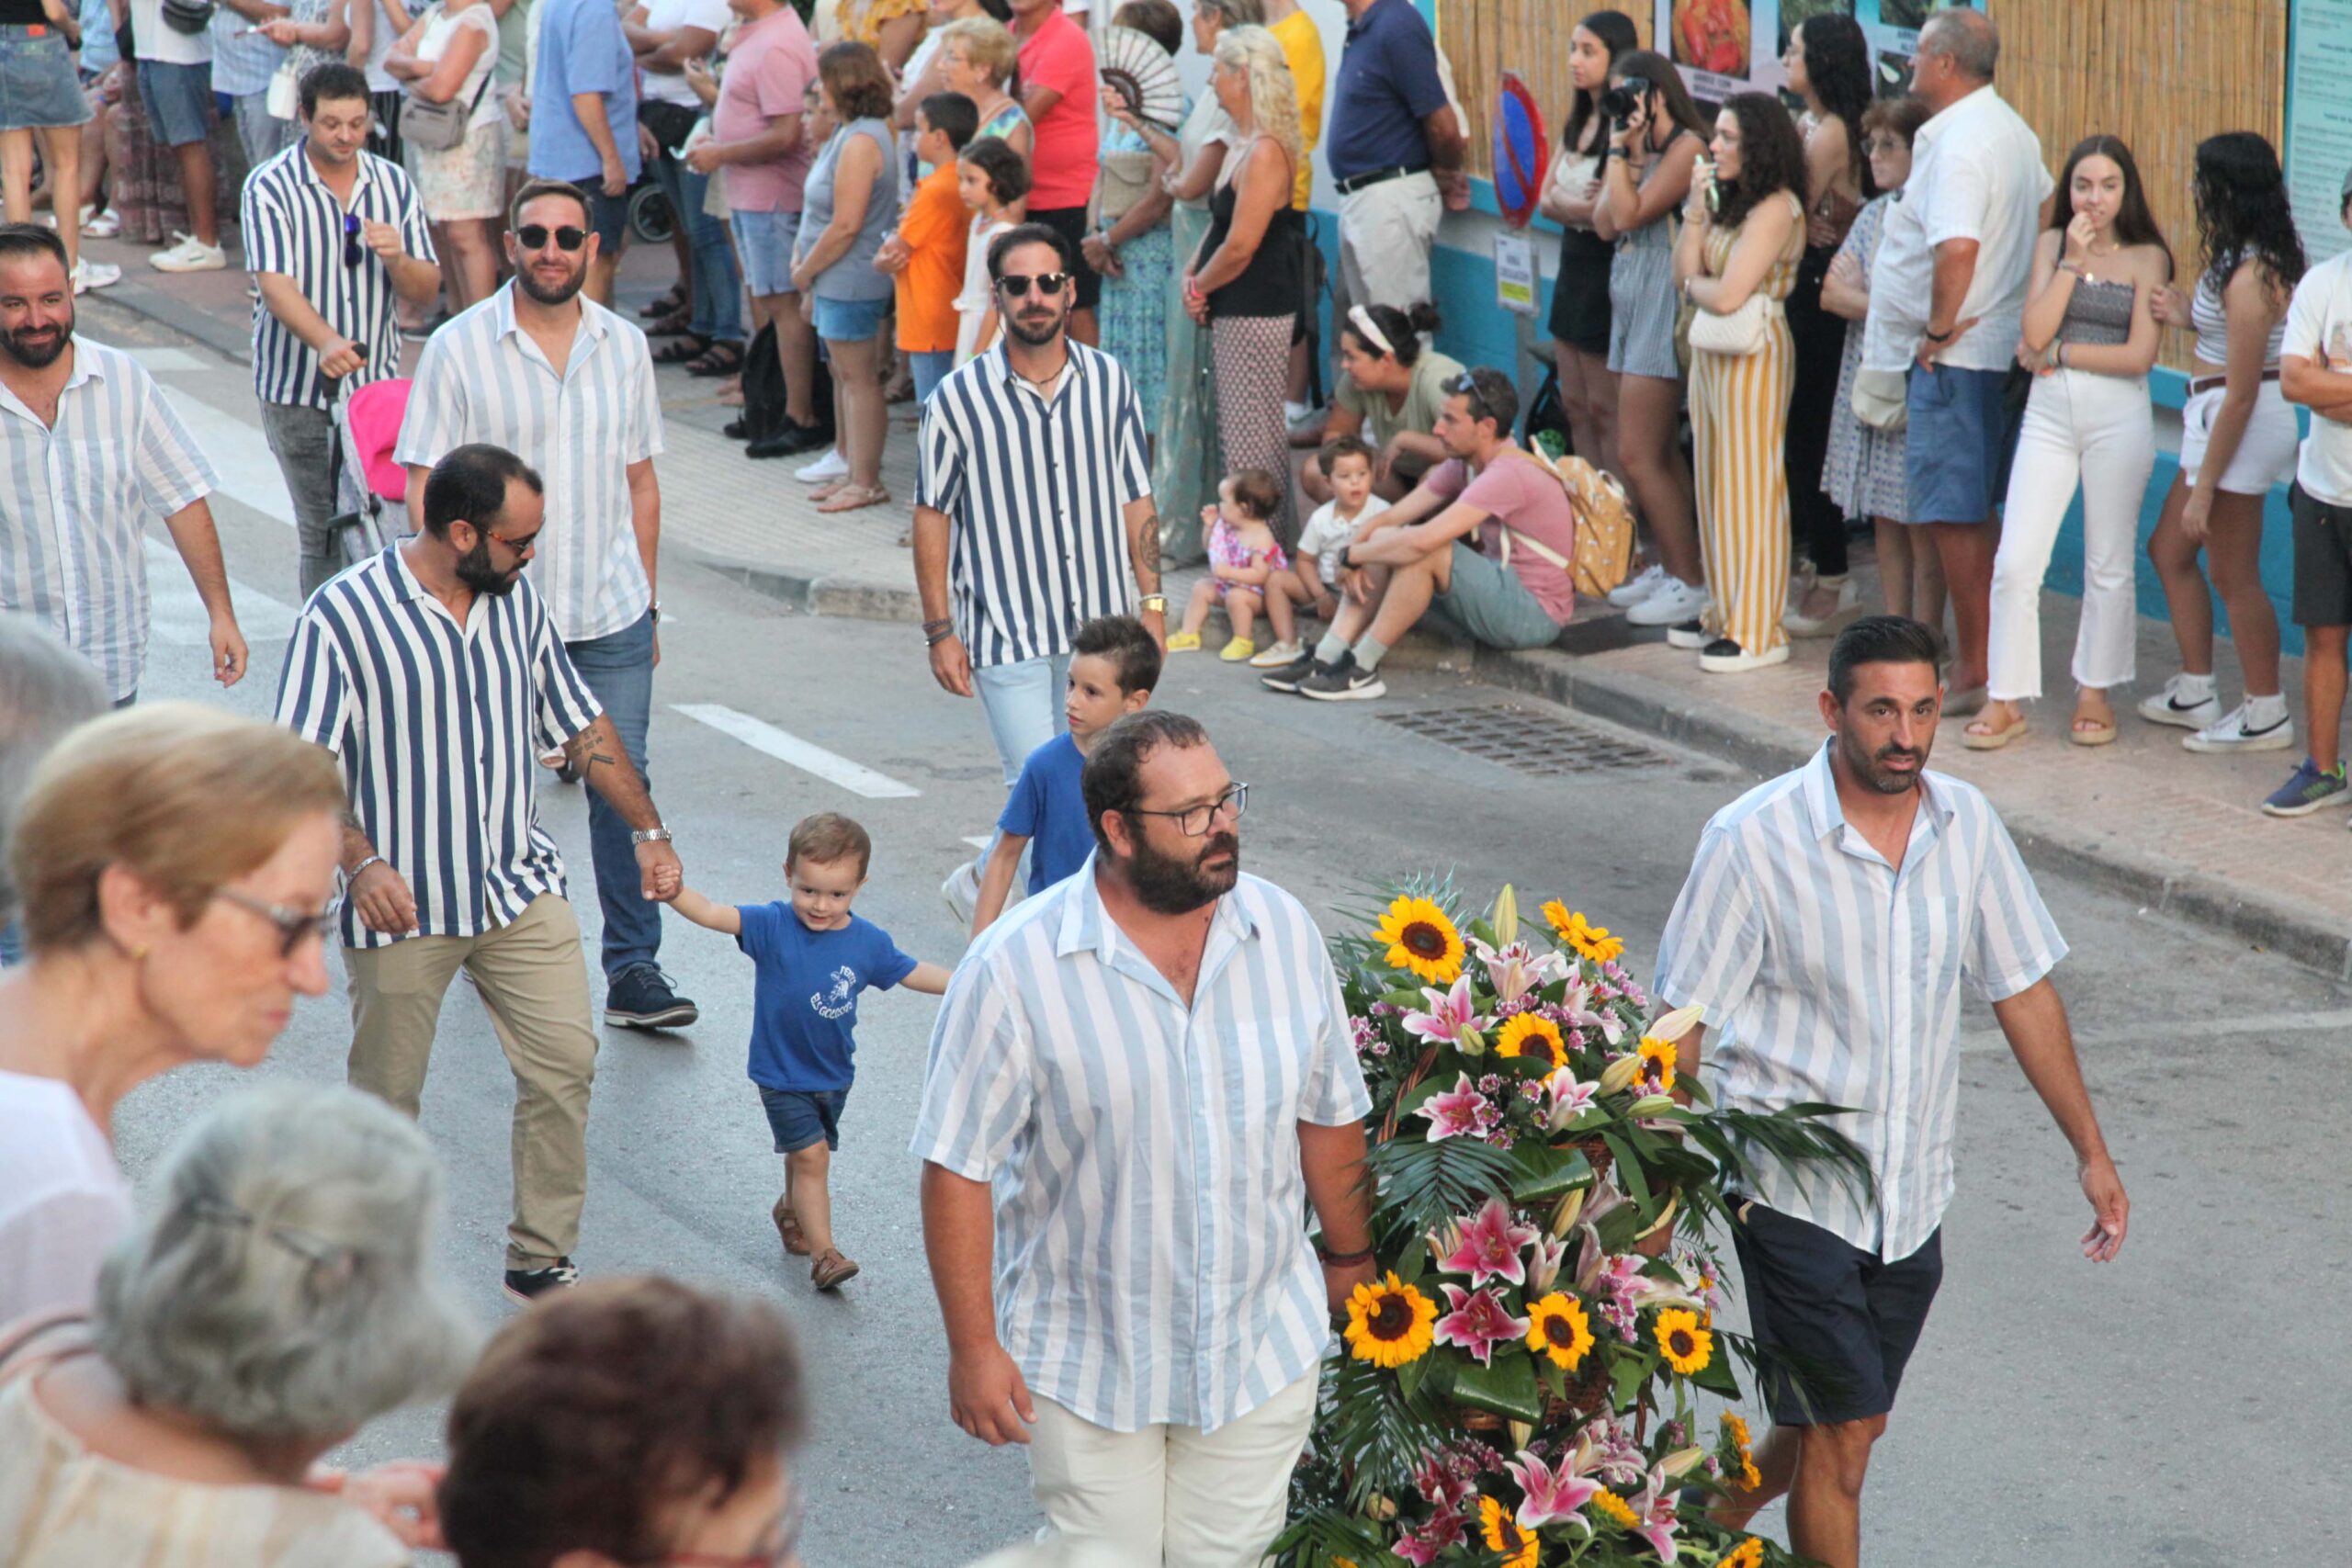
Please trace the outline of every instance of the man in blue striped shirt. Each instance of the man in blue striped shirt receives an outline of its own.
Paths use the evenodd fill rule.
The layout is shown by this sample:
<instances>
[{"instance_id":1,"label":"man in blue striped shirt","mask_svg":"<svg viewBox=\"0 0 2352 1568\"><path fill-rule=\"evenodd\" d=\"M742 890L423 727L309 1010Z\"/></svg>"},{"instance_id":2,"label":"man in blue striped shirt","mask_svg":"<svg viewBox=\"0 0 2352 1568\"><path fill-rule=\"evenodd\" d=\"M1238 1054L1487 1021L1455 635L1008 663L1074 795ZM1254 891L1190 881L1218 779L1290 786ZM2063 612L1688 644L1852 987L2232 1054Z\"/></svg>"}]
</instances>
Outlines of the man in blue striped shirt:
<instances>
[{"instance_id":1,"label":"man in blue striped shirt","mask_svg":"<svg viewBox=\"0 0 2352 1568\"><path fill-rule=\"evenodd\" d=\"M1370 1271L1369 1211L1360 1179L1369 1106L1336 973L1317 924L1294 897L1239 870L1238 825L1247 798L1194 719L1146 710L1108 728L1089 758L1082 786L1098 851L1081 872L1018 907L979 937L953 977L936 1029L911 1152L922 1157L925 1245L946 1324L952 1416L965 1431L991 1444L1028 1443L1036 1501L1063 1540L1122 1563L1255 1564L1283 1525L1290 1474L1306 1439L1331 1314ZM1319 1260L1301 1220L1310 1205L1323 1231Z\"/></svg>"},{"instance_id":2,"label":"man in blue striped shirt","mask_svg":"<svg viewBox=\"0 0 2352 1568\"><path fill-rule=\"evenodd\" d=\"M1761 1484L1735 1494L1717 1517L1734 1529L1787 1492L1792 1550L1838 1568L1859 1562L1861 1483L1942 1275L1939 1222L1951 1196L1962 989L1988 1000L2018 1061L2073 1148L2095 1221L2081 1247L2094 1262L2112 1259L2123 1242L2130 1207L2081 1077L2064 1007L2048 976L2066 950L2010 838L1981 791L1926 768L1942 699L1936 635L1913 620L1876 615L1850 626L1835 643L1820 711L1832 736L1811 763L1749 792L1710 821L1661 944L1655 990L1674 1007L1703 1007L1706 1022L1680 1038L1679 1070L1697 1074L1706 1029L1714 1029L1713 1092L1723 1106L1767 1113L1808 1101L1852 1108L1838 1123L1869 1157L1871 1190L1818 1170L1765 1166L1737 1208L1734 1233L1757 1342L1822 1376L1802 1391L1776 1370L1762 1379L1775 1428L1756 1456Z\"/></svg>"},{"instance_id":3,"label":"man in blue striped shirt","mask_svg":"<svg viewBox=\"0 0 2352 1568\"><path fill-rule=\"evenodd\" d=\"M459 966L469 972L493 1017L517 1082L514 1145L515 1203L507 1252L506 1291L525 1300L577 1279L571 1259L586 1184L584 1134L596 1047L577 923L565 898L561 860L535 814L536 752L555 744L631 826L645 900L674 896L682 873L666 831L613 726L566 654L545 606L522 575L545 520L540 478L510 452L477 444L447 454L424 487L421 531L334 579L305 606L288 652L278 700L279 721L338 755L353 800L342 853L347 895L342 920L354 1015L350 1080L413 1115L418 1109L444 992Z\"/></svg>"}]
</instances>

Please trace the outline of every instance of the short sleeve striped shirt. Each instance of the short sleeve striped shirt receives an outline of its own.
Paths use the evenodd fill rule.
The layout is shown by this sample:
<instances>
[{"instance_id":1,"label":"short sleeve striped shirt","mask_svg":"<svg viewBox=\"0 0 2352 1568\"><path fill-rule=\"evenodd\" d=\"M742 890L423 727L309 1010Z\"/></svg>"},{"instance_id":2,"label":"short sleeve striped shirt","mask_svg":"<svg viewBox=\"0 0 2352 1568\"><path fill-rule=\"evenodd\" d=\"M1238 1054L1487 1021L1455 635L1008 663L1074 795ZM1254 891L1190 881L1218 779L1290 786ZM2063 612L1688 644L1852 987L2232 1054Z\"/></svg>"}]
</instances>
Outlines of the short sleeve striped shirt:
<instances>
[{"instance_id":1,"label":"short sleeve striped shirt","mask_svg":"<svg viewBox=\"0 0 2352 1568\"><path fill-rule=\"evenodd\" d=\"M1051 397L1042 397L1011 370L1002 344L951 372L923 406L916 502L951 518L950 592L956 629L976 665L984 667L1067 654L1077 627L1088 619L1131 611L1131 562L1123 513L1125 505L1152 493L1143 411L1131 381L1114 359L1073 341L1067 373Z\"/></svg>"},{"instance_id":2,"label":"short sleeve striped shirt","mask_svg":"<svg viewBox=\"0 0 2352 1568\"><path fill-rule=\"evenodd\" d=\"M96 666L117 701L134 694L142 673L150 626L144 531L150 520L169 517L215 489L215 472L144 367L115 348L75 338L73 367L60 398L53 426L45 425L12 391L0 385L0 608L38 616Z\"/></svg>"},{"instance_id":3,"label":"short sleeve striped shirt","mask_svg":"<svg viewBox=\"0 0 2352 1568\"><path fill-rule=\"evenodd\" d=\"M535 816L536 756L586 730L603 710L569 658L537 592L522 580L505 595L476 594L463 626L419 582L395 546L342 573L316 592L297 622L281 676L277 719L337 755L359 828L413 890L420 935L472 936L514 921L537 895L565 893L560 856ZM348 903L342 915L345 946L380 948L399 939L367 929Z\"/></svg>"},{"instance_id":4,"label":"short sleeve striped shirt","mask_svg":"<svg viewBox=\"0 0 2352 1568\"><path fill-rule=\"evenodd\" d=\"M447 323L431 337L421 357L394 454L399 462L429 467L459 445L486 442L514 452L538 471L546 484L546 526L527 571L568 642L607 636L631 626L647 613L653 596L635 531L628 468L663 452L663 432L655 373L643 331L582 295L579 329L560 375L515 319L512 282Z\"/></svg>"},{"instance_id":5,"label":"short sleeve striped shirt","mask_svg":"<svg viewBox=\"0 0 2352 1568\"><path fill-rule=\"evenodd\" d=\"M1954 1189L1953 1152L1962 986L1987 1000L2006 999L2038 983L2067 951L2006 828L1978 788L1935 771L1923 774L1924 797L1898 870L1844 819L1826 745L1809 764L1751 790L1709 822L1661 943L1655 990L1675 1006L1703 1006L1712 1089L1724 1105L1766 1112L1811 1100L1852 1108L1836 1122L1866 1153L1877 1185L1875 1204L1826 1170L1762 1166L1755 1199L1814 1224L1890 1262L1910 1256L1936 1232Z\"/></svg>"},{"instance_id":6,"label":"short sleeve striped shirt","mask_svg":"<svg viewBox=\"0 0 2352 1568\"><path fill-rule=\"evenodd\" d=\"M249 271L288 276L334 331L366 348L366 362L341 383L344 393L399 373L401 347L391 281L384 262L352 231L346 234L346 209L316 172L303 137L250 174L240 199L240 220ZM263 402L329 407L334 390L321 374L319 355L257 299L254 306L254 363L256 394ZM427 261L436 260L424 208L401 165L361 151L348 218L398 226L406 254Z\"/></svg>"},{"instance_id":7,"label":"short sleeve striped shirt","mask_svg":"<svg viewBox=\"0 0 2352 1568\"><path fill-rule=\"evenodd\" d=\"M1214 1428L1238 1418L1317 1368L1329 1338L1325 1287L1306 1233L1297 1124L1347 1125L1370 1110L1335 972L1316 923L1295 897L1247 874L1216 908L1190 1009L1104 910L1091 859L1081 872L1023 904L982 936L956 972L935 1027L911 1153L953 1173L995 1184L995 1296L1000 1338L1032 1389L1090 1422L1119 1432L1163 1423Z\"/></svg>"}]
</instances>

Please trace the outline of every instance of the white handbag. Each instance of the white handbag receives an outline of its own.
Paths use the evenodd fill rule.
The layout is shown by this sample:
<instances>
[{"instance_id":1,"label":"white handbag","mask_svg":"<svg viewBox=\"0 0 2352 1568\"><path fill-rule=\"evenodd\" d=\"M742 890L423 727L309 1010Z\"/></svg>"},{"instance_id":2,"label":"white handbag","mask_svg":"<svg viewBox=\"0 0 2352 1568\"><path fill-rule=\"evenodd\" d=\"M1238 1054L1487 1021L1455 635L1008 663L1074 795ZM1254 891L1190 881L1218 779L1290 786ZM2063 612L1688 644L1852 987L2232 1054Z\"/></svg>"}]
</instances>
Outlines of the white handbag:
<instances>
[{"instance_id":1,"label":"white handbag","mask_svg":"<svg viewBox=\"0 0 2352 1568\"><path fill-rule=\"evenodd\" d=\"M1905 373L1858 367L1849 401L1854 416L1865 426L1890 433L1904 431L1907 425L1907 378Z\"/></svg>"},{"instance_id":2,"label":"white handbag","mask_svg":"<svg viewBox=\"0 0 2352 1568\"><path fill-rule=\"evenodd\" d=\"M291 51L274 71L266 87L266 108L272 118L291 121L299 118L300 79L297 52Z\"/></svg>"},{"instance_id":3,"label":"white handbag","mask_svg":"<svg viewBox=\"0 0 2352 1568\"><path fill-rule=\"evenodd\" d=\"M1734 310L1722 314L1701 307L1695 312L1689 331L1691 350L1728 356L1750 357L1765 348L1770 321L1781 312L1780 303L1758 290Z\"/></svg>"}]
</instances>

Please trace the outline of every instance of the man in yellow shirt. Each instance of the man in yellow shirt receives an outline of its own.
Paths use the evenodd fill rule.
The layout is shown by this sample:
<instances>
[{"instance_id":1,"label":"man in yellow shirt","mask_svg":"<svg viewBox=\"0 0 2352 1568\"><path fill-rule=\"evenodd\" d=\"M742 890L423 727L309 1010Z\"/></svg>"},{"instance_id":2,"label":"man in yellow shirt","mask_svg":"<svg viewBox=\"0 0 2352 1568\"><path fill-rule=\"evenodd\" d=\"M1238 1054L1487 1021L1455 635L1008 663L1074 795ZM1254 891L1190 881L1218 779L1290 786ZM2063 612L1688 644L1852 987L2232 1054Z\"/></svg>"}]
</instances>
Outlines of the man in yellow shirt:
<instances>
[{"instance_id":1,"label":"man in yellow shirt","mask_svg":"<svg viewBox=\"0 0 2352 1568\"><path fill-rule=\"evenodd\" d=\"M1326 74L1326 63L1319 28L1295 0L1265 0L1266 25L1283 48L1292 73L1301 122L1302 154L1296 173L1293 207L1301 213L1308 209L1313 183L1311 158L1320 136Z\"/></svg>"}]
</instances>

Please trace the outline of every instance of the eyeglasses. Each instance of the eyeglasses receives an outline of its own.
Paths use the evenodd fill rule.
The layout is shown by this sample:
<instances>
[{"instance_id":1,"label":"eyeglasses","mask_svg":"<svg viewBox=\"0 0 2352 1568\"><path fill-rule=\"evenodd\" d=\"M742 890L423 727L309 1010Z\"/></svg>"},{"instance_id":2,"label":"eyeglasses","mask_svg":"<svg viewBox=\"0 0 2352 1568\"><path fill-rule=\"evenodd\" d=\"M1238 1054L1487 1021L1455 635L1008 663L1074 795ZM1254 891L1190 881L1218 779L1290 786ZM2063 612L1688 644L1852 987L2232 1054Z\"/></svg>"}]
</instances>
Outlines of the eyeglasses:
<instances>
[{"instance_id":1,"label":"eyeglasses","mask_svg":"<svg viewBox=\"0 0 2352 1568\"><path fill-rule=\"evenodd\" d=\"M536 251L546 247L551 235L559 248L567 253L578 252L582 246L587 237L587 231L579 227L567 225L550 229L546 225L531 224L519 227L514 232L524 249Z\"/></svg>"},{"instance_id":2,"label":"eyeglasses","mask_svg":"<svg viewBox=\"0 0 2352 1568\"><path fill-rule=\"evenodd\" d=\"M366 254L361 243L362 222L356 213L345 213L343 220L344 245L344 263L347 268L359 266Z\"/></svg>"},{"instance_id":3,"label":"eyeglasses","mask_svg":"<svg viewBox=\"0 0 2352 1568\"><path fill-rule=\"evenodd\" d=\"M795 1560L805 1521L805 1494L797 1483L793 1485L787 1501L751 1554L741 1555L695 1551L675 1551L660 1559L661 1568L782 1568Z\"/></svg>"},{"instance_id":4,"label":"eyeglasses","mask_svg":"<svg viewBox=\"0 0 2352 1568\"><path fill-rule=\"evenodd\" d=\"M1175 820L1181 832L1186 837L1198 838L1208 833L1216 818L1224 815L1238 822L1245 815L1249 786L1246 783L1234 783L1213 802L1172 811L1130 808L1126 815L1166 818Z\"/></svg>"},{"instance_id":5,"label":"eyeglasses","mask_svg":"<svg viewBox=\"0 0 2352 1568\"><path fill-rule=\"evenodd\" d=\"M1069 275L1061 271L1031 276L1020 275L1006 275L998 279L998 286L1012 299L1018 299L1025 298L1034 283L1043 297L1059 298L1069 280Z\"/></svg>"},{"instance_id":6,"label":"eyeglasses","mask_svg":"<svg viewBox=\"0 0 2352 1568\"><path fill-rule=\"evenodd\" d=\"M334 927L341 906L341 899L331 900L323 908L314 911L260 900L237 890L226 887L214 890L213 897L254 914L276 926L281 937L279 957L289 960L304 941L314 936L322 940Z\"/></svg>"}]
</instances>

